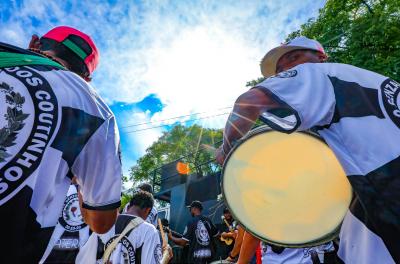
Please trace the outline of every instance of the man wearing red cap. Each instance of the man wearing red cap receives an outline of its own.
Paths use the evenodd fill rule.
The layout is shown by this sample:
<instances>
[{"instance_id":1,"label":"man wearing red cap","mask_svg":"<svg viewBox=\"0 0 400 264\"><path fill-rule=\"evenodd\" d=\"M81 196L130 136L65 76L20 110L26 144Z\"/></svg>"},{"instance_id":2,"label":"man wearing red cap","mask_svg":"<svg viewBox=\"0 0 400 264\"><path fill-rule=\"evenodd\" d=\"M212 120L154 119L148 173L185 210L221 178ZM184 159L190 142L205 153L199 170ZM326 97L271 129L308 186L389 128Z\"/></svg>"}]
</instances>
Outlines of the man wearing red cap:
<instances>
[{"instance_id":1,"label":"man wearing red cap","mask_svg":"<svg viewBox=\"0 0 400 264\"><path fill-rule=\"evenodd\" d=\"M53 230L59 218L72 178L76 177L83 218L93 231L104 234L114 224L120 204L121 180L121 168L119 150L119 135L114 115L107 106L88 83L99 61L99 55L96 47L90 37L78 30L68 27L56 27L40 38L33 36L30 45L31 52L0 42L0 210L4 232L0 246L1 258L3 263L38 263L45 250ZM76 210L71 209L72 214L65 216L69 226L73 225Z\"/></svg>"},{"instance_id":2,"label":"man wearing red cap","mask_svg":"<svg viewBox=\"0 0 400 264\"><path fill-rule=\"evenodd\" d=\"M288 133L311 129L319 134L333 150L344 169L356 195L343 222L340 237L339 257L346 263L360 263L367 264L400 262L400 146L398 142L400 135L400 84L385 76L349 65L334 63L324 63L327 57L320 43L305 37L298 37L287 43L273 49L266 54L261 63L261 72L267 79L243 94L238 98L224 130L224 143L216 152L218 162L222 164L235 141L247 133L259 117L273 129Z\"/></svg>"},{"instance_id":3,"label":"man wearing red cap","mask_svg":"<svg viewBox=\"0 0 400 264\"><path fill-rule=\"evenodd\" d=\"M30 50L37 52L55 59L71 71L76 73L87 81L91 80L90 76L98 65L99 59L99 53L94 43L90 37L82 32L73 28L65 26L60 26L51 30L39 39L38 35L33 35L30 42L29 47Z\"/></svg>"}]
</instances>

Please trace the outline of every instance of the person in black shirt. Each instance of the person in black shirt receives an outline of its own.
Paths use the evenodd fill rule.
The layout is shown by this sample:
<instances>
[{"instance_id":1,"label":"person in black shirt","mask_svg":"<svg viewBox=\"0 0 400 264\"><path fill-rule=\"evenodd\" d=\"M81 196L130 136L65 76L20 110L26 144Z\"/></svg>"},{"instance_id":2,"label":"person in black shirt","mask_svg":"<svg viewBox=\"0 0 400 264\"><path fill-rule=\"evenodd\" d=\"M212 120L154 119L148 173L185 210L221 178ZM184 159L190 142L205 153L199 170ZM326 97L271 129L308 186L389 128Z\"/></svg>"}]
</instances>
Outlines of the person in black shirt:
<instances>
[{"instance_id":1,"label":"person in black shirt","mask_svg":"<svg viewBox=\"0 0 400 264\"><path fill-rule=\"evenodd\" d=\"M236 223L233 218L228 208L223 209L223 214L221 223L217 225L217 227L220 233L220 237L217 242L218 247L217 256L218 259L225 259L228 257L234 246L236 235L235 229L236 227Z\"/></svg>"},{"instance_id":2,"label":"person in black shirt","mask_svg":"<svg viewBox=\"0 0 400 264\"><path fill-rule=\"evenodd\" d=\"M188 263L203 264L210 263L213 257L214 250L212 244L211 238L219 235L219 233L215 226L212 223L210 219L202 215L203 207L201 201L193 201L189 206L190 212L193 218L189 221L185 228L182 238L173 237L172 233L169 233L169 239L175 243L181 246L189 245Z\"/></svg>"}]
</instances>

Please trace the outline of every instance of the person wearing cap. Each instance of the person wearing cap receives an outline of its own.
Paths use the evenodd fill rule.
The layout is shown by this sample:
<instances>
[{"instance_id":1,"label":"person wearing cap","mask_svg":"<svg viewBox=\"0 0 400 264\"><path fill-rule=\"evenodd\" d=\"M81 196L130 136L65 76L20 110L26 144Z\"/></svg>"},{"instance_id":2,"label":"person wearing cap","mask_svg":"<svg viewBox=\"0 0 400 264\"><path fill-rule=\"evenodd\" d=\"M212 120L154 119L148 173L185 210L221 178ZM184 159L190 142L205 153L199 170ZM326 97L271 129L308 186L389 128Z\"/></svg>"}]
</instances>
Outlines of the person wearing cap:
<instances>
[{"instance_id":1,"label":"person wearing cap","mask_svg":"<svg viewBox=\"0 0 400 264\"><path fill-rule=\"evenodd\" d=\"M75 207L75 199L66 201L67 194L72 178L76 177L78 202L81 207L81 215L88 226L97 233L105 233L114 225L120 203L121 183L121 168L119 150L119 136L115 117L109 108L87 82L99 63L99 53L92 39L86 34L74 28L62 26L51 30L40 38L34 36L30 44L31 51L0 42L0 212L5 233L0 243L1 258L3 263L38 263L43 255L64 207L68 213L62 216L71 231L83 223L74 220L81 218Z\"/></svg>"},{"instance_id":2,"label":"person wearing cap","mask_svg":"<svg viewBox=\"0 0 400 264\"><path fill-rule=\"evenodd\" d=\"M188 223L185 228L182 238L178 238L174 236L169 232L168 236L171 241L178 245L183 246L189 245L188 256L187 263L203 264L211 262L214 256L214 249L212 243L212 237L216 237L220 234L217 229L208 217L202 215L203 206L200 201L195 200L188 206L192 219Z\"/></svg>"},{"instance_id":3,"label":"person wearing cap","mask_svg":"<svg viewBox=\"0 0 400 264\"><path fill-rule=\"evenodd\" d=\"M99 62L99 53L94 43L90 37L82 32L73 28L64 26L60 26L48 32L40 38L36 35L32 35L29 45L29 50L43 55L57 61L71 71L77 74L87 81L91 81L91 75L96 68Z\"/></svg>"},{"instance_id":4,"label":"person wearing cap","mask_svg":"<svg viewBox=\"0 0 400 264\"><path fill-rule=\"evenodd\" d=\"M261 61L261 72L266 79L238 97L224 130L224 142L216 153L217 161L222 164L235 142L248 132L258 117L275 130L288 133L311 129L319 134L331 148L340 162L353 188L355 196L341 227L338 256L346 263L400 263L400 146L397 141L400 136L400 84L394 80L376 73L350 65L326 62L327 56L321 44L315 40L304 37L298 37L269 51Z\"/></svg>"},{"instance_id":5,"label":"person wearing cap","mask_svg":"<svg viewBox=\"0 0 400 264\"><path fill-rule=\"evenodd\" d=\"M157 209L154 204L151 210L151 211L145 221L151 224L157 228L158 224L158 213ZM147 183L143 183L138 186L138 189L144 191L148 192L153 195L153 188L151 184Z\"/></svg>"},{"instance_id":6,"label":"person wearing cap","mask_svg":"<svg viewBox=\"0 0 400 264\"><path fill-rule=\"evenodd\" d=\"M221 217L221 223L217 224L216 226L220 233L220 237L217 242L217 258L225 259L228 258L229 254L232 250L233 249L237 233L236 228L236 220L235 222L229 210L227 207L223 209L223 214Z\"/></svg>"}]
</instances>

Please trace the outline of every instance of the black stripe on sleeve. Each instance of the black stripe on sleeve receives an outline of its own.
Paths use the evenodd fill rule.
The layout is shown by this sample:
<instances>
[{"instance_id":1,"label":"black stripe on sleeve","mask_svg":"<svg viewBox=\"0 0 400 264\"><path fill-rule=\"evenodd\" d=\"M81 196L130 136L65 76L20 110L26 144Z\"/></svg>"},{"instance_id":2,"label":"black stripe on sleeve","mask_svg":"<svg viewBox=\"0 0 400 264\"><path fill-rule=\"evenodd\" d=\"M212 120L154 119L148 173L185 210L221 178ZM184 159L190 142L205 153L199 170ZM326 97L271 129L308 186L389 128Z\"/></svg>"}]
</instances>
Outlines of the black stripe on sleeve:
<instances>
[{"instance_id":1,"label":"black stripe on sleeve","mask_svg":"<svg viewBox=\"0 0 400 264\"><path fill-rule=\"evenodd\" d=\"M100 211L105 211L119 208L121 205L121 201L119 201L117 202L105 205L97 206L92 206L87 204L83 202L82 206L84 209Z\"/></svg>"}]
</instances>

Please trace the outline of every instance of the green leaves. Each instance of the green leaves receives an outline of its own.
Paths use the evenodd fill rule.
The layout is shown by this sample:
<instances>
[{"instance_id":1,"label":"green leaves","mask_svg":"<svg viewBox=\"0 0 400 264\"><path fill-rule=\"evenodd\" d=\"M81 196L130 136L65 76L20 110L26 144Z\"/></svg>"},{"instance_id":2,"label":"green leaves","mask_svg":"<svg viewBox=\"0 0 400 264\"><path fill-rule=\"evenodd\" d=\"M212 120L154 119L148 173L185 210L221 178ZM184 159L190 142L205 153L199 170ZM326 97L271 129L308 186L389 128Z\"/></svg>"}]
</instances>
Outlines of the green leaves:
<instances>
[{"instance_id":1,"label":"green leaves","mask_svg":"<svg viewBox=\"0 0 400 264\"><path fill-rule=\"evenodd\" d=\"M369 1L351 0L328 0L325 5L320 11L318 17L309 21L301 26L301 29L292 33L288 36L287 40L292 39L297 36L302 35L319 40L324 46L332 62L346 63L377 72L400 81L400 6L397 0L373 0Z\"/></svg>"},{"instance_id":2,"label":"green leaves","mask_svg":"<svg viewBox=\"0 0 400 264\"><path fill-rule=\"evenodd\" d=\"M212 170L211 165L199 166L214 158L213 154L203 148L202 149L202 144L211 145L211 147L222 140L222 131L214 129L207 129L197 125L187 126L177 125L171 130L163 134L157 141L146 150L146 154L138 160L137 164L130 169L130 180L135 181L151 180L155 174L158 177L154 172L163 165L183 157L183 161L189 163L190 171L205 174L210 173Z\"/></svg>"}]
</instances>

